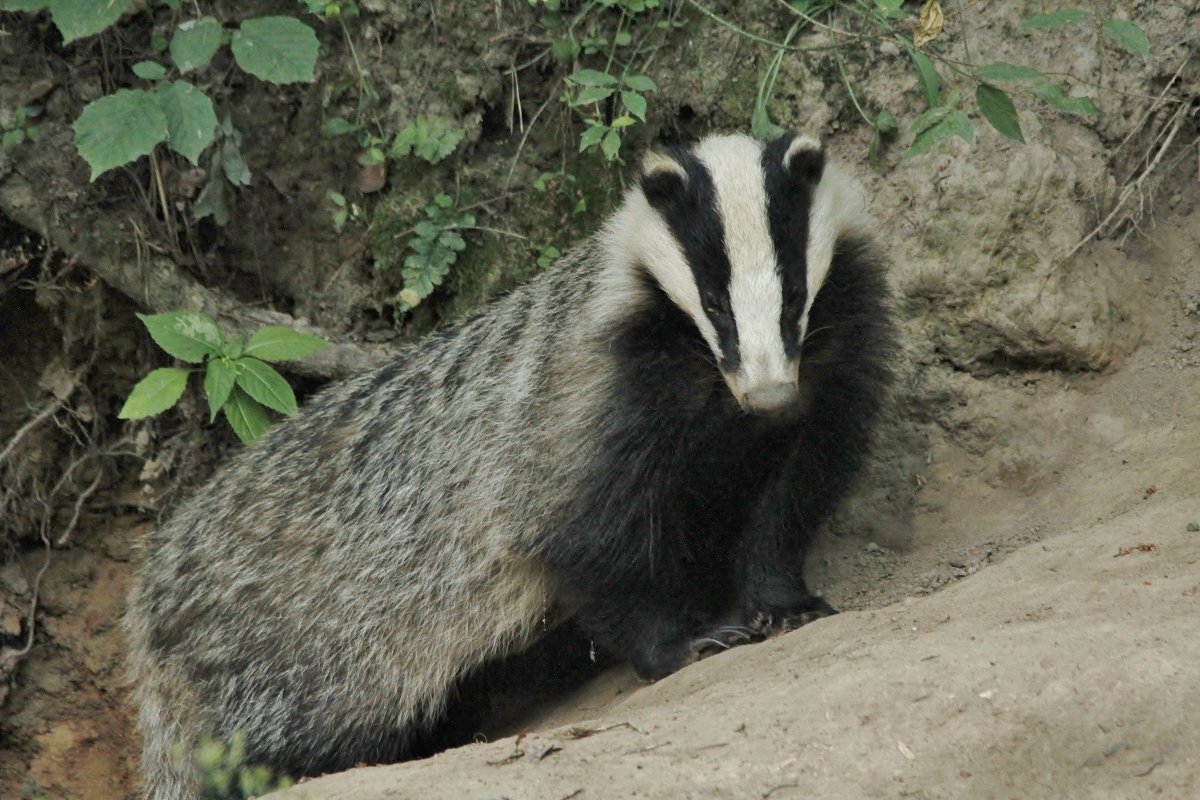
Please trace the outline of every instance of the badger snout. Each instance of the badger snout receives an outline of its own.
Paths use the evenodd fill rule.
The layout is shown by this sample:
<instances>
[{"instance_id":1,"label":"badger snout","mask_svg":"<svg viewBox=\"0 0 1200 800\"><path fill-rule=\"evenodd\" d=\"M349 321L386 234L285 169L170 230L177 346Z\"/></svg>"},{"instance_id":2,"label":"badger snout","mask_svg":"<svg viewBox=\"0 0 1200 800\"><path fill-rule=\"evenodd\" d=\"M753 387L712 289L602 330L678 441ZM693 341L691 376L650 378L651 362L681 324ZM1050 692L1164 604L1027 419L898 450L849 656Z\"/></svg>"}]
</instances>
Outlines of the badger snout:
<instances>
[{"instance_id":1,"label":"badger snout","mask_svg":"<svg viewBox=\"0 0 1200 800\"><path fill-rule=\"evenodd\" d=\"M743 407L749 412L759 414L776 414L794 407L800 398L800 392L798 386L791 382L771 384L755 388L746 393L742 400Z\"/></svg>"}]
</instances>

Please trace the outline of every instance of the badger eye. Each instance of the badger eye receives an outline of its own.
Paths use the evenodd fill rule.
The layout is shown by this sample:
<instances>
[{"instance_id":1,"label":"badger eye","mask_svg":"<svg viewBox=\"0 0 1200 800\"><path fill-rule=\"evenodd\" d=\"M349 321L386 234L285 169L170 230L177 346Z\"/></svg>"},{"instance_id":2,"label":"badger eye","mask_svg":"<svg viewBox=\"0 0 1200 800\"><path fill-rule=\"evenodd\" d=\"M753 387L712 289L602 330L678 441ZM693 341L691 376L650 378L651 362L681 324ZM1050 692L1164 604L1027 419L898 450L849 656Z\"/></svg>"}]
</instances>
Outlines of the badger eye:
<instances>
[{"instance_id":1,"label":"badger eye","mask_svg":"<svg viewBox=\"0 0 1200 800\"><path fill-rule=\"evenodd\" d=\"M714 300L705 300L703 308L705 313L713 317L721 318L725 318L728 314L723 305Z\"/></svg>"}]
</instances>

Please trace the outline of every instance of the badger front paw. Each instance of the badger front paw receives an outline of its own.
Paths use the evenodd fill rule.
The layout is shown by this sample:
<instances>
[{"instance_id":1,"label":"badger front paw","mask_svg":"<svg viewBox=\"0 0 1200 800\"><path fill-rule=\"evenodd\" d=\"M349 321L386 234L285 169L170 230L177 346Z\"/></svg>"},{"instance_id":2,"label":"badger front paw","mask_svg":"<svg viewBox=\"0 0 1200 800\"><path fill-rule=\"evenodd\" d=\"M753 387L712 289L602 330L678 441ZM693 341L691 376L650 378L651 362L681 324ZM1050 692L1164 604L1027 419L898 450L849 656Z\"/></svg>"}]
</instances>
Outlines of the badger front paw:
<instances>
[{"instance_id":1,"label":"badger front paw","mask_svg":"<svg viewBox=\"0 0 1200 800\"><path fill-rule=\"evenodd\" d=\"M737 625L720 625L704 629L691 636L665 643L661 643L632 659L633 666L639 677L645 680L658 680L704 657L762 638L762 634L747 626Z\"/></svg>"},{"instance_id":2,"label":"badger front paw","mask_svg":"<svg viewBox=\"0 0 1200 800\"><path fill-rule=\"evenodd\" d=\"M769 608L760 608L747 615L746 625L758 635L767 637L794 630L818 619L836 614L839 612L821 597L811 595L786 608L773 607Z\"/></svg>"}]
</instances>

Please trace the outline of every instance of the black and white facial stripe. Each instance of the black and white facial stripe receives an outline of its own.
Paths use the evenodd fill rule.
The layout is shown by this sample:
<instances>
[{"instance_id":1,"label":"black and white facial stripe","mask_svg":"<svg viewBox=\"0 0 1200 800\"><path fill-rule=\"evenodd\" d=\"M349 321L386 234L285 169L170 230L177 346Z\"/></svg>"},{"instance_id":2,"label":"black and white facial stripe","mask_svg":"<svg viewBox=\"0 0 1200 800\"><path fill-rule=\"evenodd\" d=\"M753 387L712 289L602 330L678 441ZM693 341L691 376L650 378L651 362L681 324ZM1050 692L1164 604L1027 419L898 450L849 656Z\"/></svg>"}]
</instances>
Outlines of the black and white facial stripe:
<instances>
[{"instance_id":1,"label":"black and white facial stripe","mask_svg":"<svg viewBox=\"0 0 1200 800\"><path fill-rule=\"evenodd\" d=\"M631 252L625 254L648 272L673 302L692 318L717 360L726 383L745 410L774 413L797 400L801 349L813 303L827 277L838 237L865 226L864 202L856 182L827 163L817 140L791 134L765 145L743 135L707 137L692 149L650 155L644 164L639 196L634 196L616 221Z\"/></svg>"}]
</instances>

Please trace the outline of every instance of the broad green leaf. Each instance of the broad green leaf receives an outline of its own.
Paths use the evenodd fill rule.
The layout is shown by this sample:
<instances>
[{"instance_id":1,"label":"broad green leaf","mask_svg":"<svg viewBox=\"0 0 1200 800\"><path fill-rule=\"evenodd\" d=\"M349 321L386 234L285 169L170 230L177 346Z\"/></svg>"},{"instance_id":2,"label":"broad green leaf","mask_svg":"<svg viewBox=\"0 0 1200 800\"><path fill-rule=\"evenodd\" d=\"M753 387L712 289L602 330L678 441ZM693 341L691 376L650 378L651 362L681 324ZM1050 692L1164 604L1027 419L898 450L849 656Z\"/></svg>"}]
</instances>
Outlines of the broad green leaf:
<instances>
[{"instance_id":1,"label":"broad green leaf","mask_svg":"<svg viewBox=\"0 0 1200 800\"><path fill-rule=\"evenodd\" d=\"M1038 98L1060 110L1069 113L1085 115L1100 115L1101 110L1090 97L1070 97L1065 94L1068 87L1066 82L1046 84L1032 87L1032 91Z\"/></svg>"},{"instance_id":2,"label":"broad green leaf","mask_svg":"<svg viewBox=\"0 0 1200 800\"><path fill-rule=\"evenodd\" d=\"M175 81L161 85L156 92L168 125L168 145L196 165L201 154L215 139L217 120L211 99L203 92L185 81Z\"/></svg>"},{"instance_id":3,"label":"broad green leaf","mask_svg":"<svg viewBox=\"0 0 1200 800\"><path fill-rule=\"evenodd\" d=\"M652 79L644 75L626 75L623 79L624 85L629 89L639 92L652 92L657 91L657 85Z\"/></svg>"},{"instance_id":4,"label":"broad green leaf","mask_svg":"<svg viewBox=\"0 0 1200 800\"><path fill-rule=\"evenodd\" d=\"M326 120L322 125L320 130L322 135L328 137L336 137L349 134L354 133L361 129L361 126L337 115Z\"/></svg>"},{"instance_id":5,"label":"broad green leaf","mask_svg":"<svg viewBox=\"0 0 1200 800\"><path fill-rule=\"evenodd\" d=\"M133 65L132 70L137 77L147 80L161 80L167 73L166 68L157 62L147 60L138 62Z\"/></svg>"},{"instance_id":6,"label":"broad green leaf","mask_svg":"<svg viewBox=\"0 0 1200 800\"><path fill-rule=\"evenodd\" d=\"M1145 33L1133 22L1122 20L1110 19L1104 23L1102 30L1105 35L1128 52L1139 56L1148 56L1150 51L1149 41Z\"/></svg>"},{"instance_id":7,"label":"broad green leaf","mask_svg":"<svg viewBox=\"0 0 1200 800\"><path fill-rule=\"evenodd\" d=\"M170 54L173 61L182 73L206 67L210 62L222 43L223 31L222 26L214 18L205 16L199 19L185 21L178 26L170 43Z\"/></svg>"},{"instance_id":8,"label":"broad green leaf","mask_svg":"<svg viewBox=\"0 0 1200 800\"><path fill-rule=\"evenodd\" d=\"M999 61L982 67L977 70L977 75L984 80L990 82L1007 82L1033 80L1045 81L1046 77L1039 71L1030 67Z\"/></svg>"},{"instance_id":9,"label":"broad green leaf","mask_svg":"<svg viewBox=\"0 0 1200 800\"><path fill-rule=\"evenodd\" d=\"M947 114L936 124L930 127L916 137L901 159L901 164L925 152L935 145L948 140L957 136L968 142L973 141L973 132L969 119L962 110L956 110Z\"/></svg>"},{"instance_id":10,"label":"broad green leaf","mask_svg":"<svg viewBox=\"0 0 1200 800\"><path fill-rule=\"evenodd\" d=\"M294 17L274 16L245 20L231 38L231 49L238 64L245 71L261 79L278 84L297 82L312 82L315 78L315 66L318 53L318 41L312 28Z\"/></svg>"},{"instance_id":11,"label":"broad green leaf","mask_svg":"<svg viewBox=\"0 0 1200 800\"><path fill-rule=\"evenodd\" d=\"M584 86L612 86L618 84L618 79L610 74L591 69L580 69L571 74L567 79L572 83Z\"/></svg>"},{"instance_id":12,"label":"broad green leaf","mask_svg":"<svg viewBox=\"0 0 1200 800\"><path fill-rule=\"evenodd\" d=\"M1019 123L1017 112L1011 99L1005 92L990 84L980 83L976 89L976 100L983 115L996 131L1007 138L1023 143L1025 142Z\"/></svg>"},{"instance_id":13,"label":"broad green leaf","mask_svg":"<svg viewBox=\"0 0 1200 800\"><path fill-rule=\"evenodd\" d=\"M590 86L582 89L574 99L572 105L581 105L598 102L607 98L614 93L614 89L610 87L602 87Z\"/></svg>"},{"instance_id":14,"label":"broad green leaf","mask_svg":"<svg viewBox=\"0 0 1200 800\"><path fill-rule=\"evenodd\" d=\"M215 322L203 313L188 311L176 311L152 315L136 314L148 330L153 340L165 351L172 356L191 363L201 363L204 357L219 354L223 338Z\"/></svg>"},{"instance_id":15,"label":"broad green leaf","mask_svg":"<svg viewBox=\"0 0 1200 800\"><path fill-rule=\"evenodd\" d=\"M607 160L611 161L615 159L618 155L621 143L620 137L616 130L609 130L605 136L601 143L601 149Z\"/></svg>"},{"instance_id":16,"label":"broad green leaf","mask_svg":"<svg viewBox=\"0 0 1200 800\"><path fill-rule=\"evenodd\" d=\"M1052 29L1074 25L1091 18L1090 12L1077 9L1068 9L1055 12L1041 14L1022 20L1020 26L1021 30Z\"/></svg>"},{"instance_id":17,"label":"broad green leaf","mask_svg":"<svg viewBox=\"0 0 1200 800\"><path fill-rule=\"evenodd\" d=\"M96 34L105 30L118 20L131 6L133 0L52 0L44 5L49 8L54 23L62 35L64 44L69 43L79 38Z\"/></svg>"},{"instance_id":18,"label":"broad green leaf","mask_svg":"<svg viewBox=\"0 0 1200 800\"><path fill-rule=\"evenodd\" d=\"M0 146L7 147L11 147L16 146L24 142L26 138L26 134L24 129L16 128L4 132L0 138Z\"/></svg>"},{"instance_id":19,"label":"broad green leaf","mask_svg":"<svg viewBox=\"0 0 1200 800\"><path fill-rule=\"evenodd\" d=\"M909 50L909 54L916 68L920 85L928 106L932 108L938 105L940 97L940 78L931 60L922 53L915 50Z\"/></svg>"},{"instance_id":20,"label":"broad green leaf","mask_svg":"<svg viewBox=\"0 0 1200 800\"><path fill-rule=\"evenodd\" d=\"M618 129L631 126L636 124L636 120L632 117L627 115L623 115L614 119L611 124L611 128Z\"/></svg>"},{"instance_id":21,"label":"broad green leaf","mask_svg":"<svg viewBox=\"0 0 1200 800\"><path fill-rule=\"evenodd\" d=\"M297 408L297 403L292 389L285 379L272 367L266 363L255 358L244 356L236 362L238 370L236 380L237 385L254 399L266 406L287 415L295 414Z\"/></svg>"},{"instance_id":22,"label":"broad green leaf","mask_svg":"<svg viewBox=\"0 0 1200 800\"><path fill-rule=\"evenodd\" d=\"M47 8L50 4L50 0L0 0L0 11L37 13Z\"/></svg>"},{"instance_id":23,"label":"broad green leaf","mask_svg":"<svg viewBox=\"0 0 1200 800\"><path fill-rule=\"evenodd\" d=\"M167 121L153 92L136 89L122 89L87 104L73 125L77 150L91 168L90 181L110 169L123 165L151 152L155 145L167 139Z\"/></svg>"},{"instance_id":24,"label":"broad green leaf","mask_svg":"<svg viewBox=\"0 0 1200 800\"><path fill-rule=\"evenodd\" d=\"M629 91L622 91L621 96L622 102L630 114L645 122L646 118L647 101L642 95Z\"/></svg>"},{"instance_id":25,"label":"broad green leaf","mask_svg":"<svg viewBox=\"0 0 1200 800\"><path fill-rule=\"evenodd\" d=\"M217 415L228 400L234 387L237 374L237 370L232 362L224 358L215 358L208 362L203 385L210 411L210 423L215 420Z\"/></svg>"},{"instance_id":26,"label":"broad green leaf","mask_svg":"<svg viewBox=\"0 0 1200 800\"><path fill-rule=\"evenodd\" d=\"M608 130L607 126L598 125L594 125L583 132L580 138L580 152L601 142Z\"/></svg>"},{"instance_id":27,"label":"broad green leaf","mask_svg":"<svg viewBox=\"0 0 1200 800\"><path fill-rule=\"evenodd\" d=\"M237 437L246 445L251 444L269 429L270 423L265 408L239 388L235 387L228 400L221 409Z\"/></svg>"},{"instance_id":28,"label":"broad green leaf","mask_svg":"<svg viewBox=\"0 0 1200 800\"><path fill-rule=\"evenodd\" d=\"M136 384L117 416L121 419L138 419L160 413L174 405L180 398L186 386L189 370L182 368L162 368L154 370Z\"/></svg>"},{"instance_id":29,"label":"broad green leaf","mask_svg":"<svg viewBox=\"0 0 1200 800\"><path fill-rule=\"evenodd\" d=\"M328 346L328 342L316 336L298 332L290 328L281 326L268 326L257 329L247 343L244 354L268 361L283 361L300 359L312 354Z\"/></svg>"}]
</instances>

